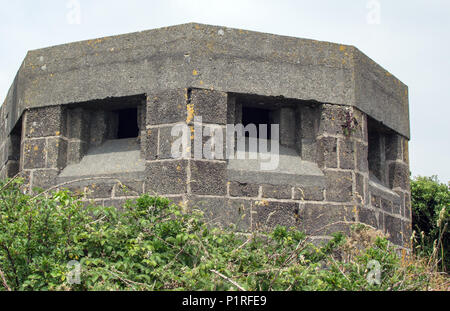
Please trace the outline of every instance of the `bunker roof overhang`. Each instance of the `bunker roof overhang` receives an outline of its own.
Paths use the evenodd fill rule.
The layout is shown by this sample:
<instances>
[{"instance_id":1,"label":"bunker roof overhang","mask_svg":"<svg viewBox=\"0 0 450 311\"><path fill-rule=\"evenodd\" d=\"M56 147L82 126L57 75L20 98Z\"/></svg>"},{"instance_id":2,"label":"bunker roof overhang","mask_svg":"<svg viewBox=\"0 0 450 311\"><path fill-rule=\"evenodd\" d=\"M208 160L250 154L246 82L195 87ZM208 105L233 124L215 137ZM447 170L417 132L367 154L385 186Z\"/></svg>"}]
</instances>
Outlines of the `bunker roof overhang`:
<instances>
[{"instance_id":1,"label":"bunker roof overhang","mask_svg":"<svg viewBox=\"0 0 450 311\"><path fill-rule=\"evenodd\" d=\"M25 109L46 106L82 102L99 99L155 92L170 88L187 88L191 87L208 88L227 92L246 93L309 100L325 103L354 106L405 137L410 138L408 96L408 87L353 46L343 45L202 24L190 23L181 25L110 37L61 45L28 52L20 68L3 106L4 112L10 116L8 127L10 132Z\"/></svg>"}]
</instances>

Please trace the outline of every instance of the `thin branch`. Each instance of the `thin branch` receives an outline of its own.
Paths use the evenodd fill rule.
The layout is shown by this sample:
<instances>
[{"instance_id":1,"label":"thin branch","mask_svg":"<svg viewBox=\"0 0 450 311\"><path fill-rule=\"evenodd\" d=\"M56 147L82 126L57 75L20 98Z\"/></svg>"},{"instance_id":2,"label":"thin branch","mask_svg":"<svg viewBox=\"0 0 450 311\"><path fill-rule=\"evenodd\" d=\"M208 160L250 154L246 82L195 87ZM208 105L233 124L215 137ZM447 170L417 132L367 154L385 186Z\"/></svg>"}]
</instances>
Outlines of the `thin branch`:
<instances>
[{"instance_id":1,"label":"thin branch","mask_svg":"<svg viewBox=\"0 0 450 311\"><path fill-rule=\"evenodd\" d=\"M21 173L16 174L13 178L11 178L5 185L4 184L0 190L0 192L7 188Z\"/></svg>"},{"instance_id":2,"label":"thin branch","mask_svg":"<svg viewBox=\"0 0 450 311\"><path fill-rule=\"evenodd\" d=\"M209 270L212 272L216 274L227 281L232 284L240 290L242 291L246 291L246 289L241 286L237 283L224 275L219 272L215 270Z\"/></svg>"},{"instance_id":3,"label":"thin branch","mask_svg":"<svg viewBox=\"0 0 450 311\"><path fill-rule=\"evenodd\" d=\"M0 268L0 276L2 280L3 285L6 289L7 291L11 291L11 289L8 285L6 279L2 270Z\"/></svg>"},{"instance_id":4,"label":"thin branch","mask_svg":"<svg viewBox=\"0 0 450 311\"><path fill-rule=\"evenodd\" d=\"M187 243L183 245L183 246L172 260L172 261L165 266L165 269L169 269L177 260L177 259L180 254L186 252L184 251L185 247L189 244L189 240Z\"/></svg>"},{"instance_id":5,"label":"thin branch","mask_svg":"<svg viewBox=\"0 0 450 311\"><path fill-rule=\"evenodd\" d=\"M253 233L245 242L231 252L231 254L232 254L237 251L241 249L246 245L253 240L254 236L253 235Z\"/></svg>"},{"instance_id":6,"label":"thin branch","mask_svg":"<svg viewBox=\"0 0 450 311\"><path fill-rule=\"evenodd\" d=\"M103 270L110 273L111 274L117 278L130 287L131 287L134 289L136 288L132 285L136 285L141 286L146 288L150 288L150 285L133 281L128 279L126 279L120 276L119 274L123 274L122 272L115 270L117 269L111 268L115 271L114 272L109 270L105 268L100 268Z\"/></svg>"},{"instance_id":7,"label":"thin branch","mask_svg":"<svg viewBox=\"0 0 450 311\"><path fill-rule=\"evenodd\" d=\"M296 249L293 251L291 253L285 260L281 266L281 267L277 272L275 276L272 280L269 287L269 290L271 290L273 285L277 279L279 277L280 273L285 266L291 262L293 258L296 258L294 256L298 251L303 249L307 239L298 242ZM283 256L284 254L286 252L283 252Z\"/></svg>"},{"instance_id":8,"label":"thin branch","mask_svg":"<svg viewBox=\"0 0 450 311\"><path fill-rule=\"evenodd\" d=\"M258 275L265 274L273 272L284 271L290 268L274 268L270 269L262 270L251 272L243 273L236 277L247 277L253 275Z\"/></svg>"},{"instance_id":9,"label":"thin branch","mask_svg":"<svg viewBox=\"0 0 450 311\"><path fill-rule=\"evenodd\" d=\"M339 271L345 278L348 282L350 284L352 283L345 273L343 272L339 266L339 265L332 256L328 257L331 259L333 264L337 267Z\"/></svg>"},{"instance_id":10,"label":"thin branch","mask_svg":"<svg viewBox=\"0 0 450 311\"><path fill-rule=\"evenodd\" d=\"M14 273L16 284L17 287L19 287L19 281L17 272L14 259L12 257L10 253L9 249L5 244L1 243L0 246L2 246L5 251L6 251L9 262L10 260L11 267Z\"/></svg>"},{"instance_id":11,"label":"thin branch","mask_svg":"<svg viewBox=\"0 0 450 311\"><path fill-rule=\"evenodd\" d=\"M175 248L179 250L183 253L193 258L195 257L191 254L185 251L184 252L184 247L182 248L172 244L166 241L160 237L149 230L147 229L143 229L143 233L144 232L156 238L165 244L173 248Z\"/></svg>"},{"instance_id":12,"label":"thin branch","mask_svg":"<svg viewBox=\"0 0 450 311\"><path fill-rule=\"evenodd\" d=\"M98 219L94 221L89 223L88 225L91 225L101 221L107 217L108 216L104 215Z\"/></svg>"},{"instance_id":13,"label":"thin branch","mask_svg":"<svg viewBox=\"0 0 450 311\"><path fill-rule=\"evenodd\" d=\"M75 180L70 181L62 183L47 189L47 190L44 191L35 195L35 196L31 198L33 200L42 195L47 193L51 191L59 188L62 186L78 182L88 181L95 180L107 180L105 179L113 180L117 182L121 185L123 184L117 178L109 177L90 177L92 178L87 178Z\"/></svg>"},{"instance_id":14,"label":"thin branch","mask_svg":"<svg viewBox=\"0 0 450 311\"><path fill-rule=\"evenodd\" d=\"M339 221L331 223L319 228L311 233L307 238L299 242L296 248L288 257L281 266L281 268L283 268L288 264L290 264L295 257L294 255L298 252L298 251L303 249L303 247L310 237L311 236L318 232L319 232L328 227L339 224L360 224L371 228L375 230L377 229L374 227L364 223L353 221ZM282 270L279 270L273 279L270 284L269 289L271 289L274 283L277 279L281 271Z\"/></svg>"}]
</instances>

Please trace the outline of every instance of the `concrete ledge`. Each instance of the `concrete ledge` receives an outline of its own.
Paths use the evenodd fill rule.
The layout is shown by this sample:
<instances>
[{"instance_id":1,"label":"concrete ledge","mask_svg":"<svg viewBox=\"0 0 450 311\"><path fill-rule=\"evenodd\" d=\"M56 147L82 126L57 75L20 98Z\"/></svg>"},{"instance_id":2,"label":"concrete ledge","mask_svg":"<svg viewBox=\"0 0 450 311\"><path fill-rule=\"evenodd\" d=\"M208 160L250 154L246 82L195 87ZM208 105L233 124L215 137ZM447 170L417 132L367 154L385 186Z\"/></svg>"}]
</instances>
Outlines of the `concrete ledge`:
<instances>
[{"instance_id":1,"label":"concrete ledge","mask_svg":"<svg viewBox=\"0 0 450 311\"><path fill-rule=\"evenodd\" d=\"M369 180L369 192L374 195L381 196L387 199L392 201L392 202L400 204L401 203L401 199L399 195L395 192L380 183L377 182L373 180Z\"/></svg>"},{"instance_id":2,"label":"concrete ledge","mask_svg":"<svg viewBox=\"0 0 450 311\"><path fill-rule=\"evenodd\" d=\"M145 160L140 158L140 147L135 137L130 139L110 140L97 147L92 147L79 163L69 165L61 172L60 177L74 177L98 175L108 174L106 175L139 172L145 173Z\"/></svg>"},{"instance_id":3,"label":"concrete ledge","mask_svg":"<svg viewBox=\"0 0 450 311\"><path fill-rule=\"evenodd\" d=\"M227 169L227 180L239 182L243 183L258 184L301 186L325 186L325 181L324 174L317 164L312 162L302 160L300 156L295 149L282 146L279 146L279 155L271 154L271 148L273 141L267 140L266 143L269 152L264 154L253 151L249 152L249 141L246 137L245 145L245 149L241 150L239 146L233 159L228 160ZM277 166L272 170L262 170L262 164L268 164L276 155L278 158ZM258 139L257 143L261 143L262 139Z\"/></svg>"},{"instance_id":4,"label":"concrete ledge","mask_svg":"<svg viewBox=\"0 0 450 311\"><path fill-rule=\"evenodd\" d=\"M100 183L116 183L118 179L123 183L130 181L135 181L144 180L144 172L132 172L130 173L126 173L104 174L94 175L72 176L63 176L59 175L56 179L56 184L68 183L68 185L72 184L78 184L91 183L96 181ZM67 186L62 186L63 188L66 187Z\"/></svg>"},{"instance_id":5,"label":"concrete ledge","mask_svg":"<svg viewBox=\"0 0 450 311\"><path fill-rule=\"evenodd\" d=\"M242 183L261 184L281 185L302 186L320 186L324 187L324 176L316 175L303 175L293 174L282 172L260 171L239 170L229 169L227 171L227 181L234 181Z\"/></svg>"}]
</instances>

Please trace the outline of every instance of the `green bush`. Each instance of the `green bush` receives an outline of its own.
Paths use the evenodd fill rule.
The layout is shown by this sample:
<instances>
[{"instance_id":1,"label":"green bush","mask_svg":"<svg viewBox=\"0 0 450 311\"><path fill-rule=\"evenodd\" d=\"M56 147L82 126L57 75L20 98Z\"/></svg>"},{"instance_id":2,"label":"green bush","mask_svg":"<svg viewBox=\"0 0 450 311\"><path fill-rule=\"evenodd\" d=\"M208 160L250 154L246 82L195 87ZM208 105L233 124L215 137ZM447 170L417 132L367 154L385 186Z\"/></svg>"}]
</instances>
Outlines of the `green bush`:
<instances>
[{"instance_id":1,"label":"green bush","mask_svg":"<svg viewBox=\"0 0 450 311\"><path fill-rule=\"evenodd\" d=\"M19 179L0 183L0 289L5 290L237 290L425 290L429 284L443 284L433 281L436 277L427 271L427 267L417 264L405 263L385 238L378 233L360 226L355 227L352 235L346 237L341 233L335 234L333 239L324 246L317 247L310 243L308 237L296 230L278 227L271 232L255 232L249 235L238 234L231 229L209 228L203 220L200 212L183 213L180 207L171 203L168 199L144 195L134 202L128 201L119 213L115 208L87 205L66 191L31 196L21 193ZM81 266L80 284L71 284L68 274L74 268L67 263L77 260ZM374 267L374 260L379 263L381 274L381 284L370 282Z\"/></svg>"},{"instance_id":2,"label":"green bush","mask_svg":"<svg viewBox=\"0 0 450 311\"><path fill-rule=\"evenodd\" d=\"M411 181L411 195L413 223L413 229L416 231L415 248L419 255L430 257L436 257L442 271L450 271L450 232L448 226L450 218L450 213L449 209L450 203L450 193L449 186L439 182L436 176L431 177L417 177Z\"/></svg>"}]
</instances>

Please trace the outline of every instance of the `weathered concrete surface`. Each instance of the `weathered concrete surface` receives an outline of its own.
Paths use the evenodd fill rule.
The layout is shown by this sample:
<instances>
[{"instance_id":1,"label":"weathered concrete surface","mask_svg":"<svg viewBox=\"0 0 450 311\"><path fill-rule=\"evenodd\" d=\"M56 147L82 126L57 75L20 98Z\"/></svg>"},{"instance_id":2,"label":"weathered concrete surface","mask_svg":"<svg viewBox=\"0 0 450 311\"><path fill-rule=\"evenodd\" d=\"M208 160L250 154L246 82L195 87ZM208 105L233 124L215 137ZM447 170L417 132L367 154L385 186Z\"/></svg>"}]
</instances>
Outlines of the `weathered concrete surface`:
<instances>
[{"instance_id":1,"label":"weathered concrete surface","mask_svg":"<svg viewBox=\"0 0 450 311\"><path fill-rule=\"evenodd\" d=\"M408 144L409 126L407 88L353 47L196 24L178 26L109 38L75 43L29 52L8 96L6 104L0 108L0 178L12 177L18 173L24 178L27 191L64 185L98 204L120 207L126 198L134 199L142 193L167 196L187 209L201 208L210 221L235 226L242 231L281 225L295 226L321 239L335 230L347 230L349 222L361 221L389 233L394 244L410 249L411 221ZM172 158L171 147L174 140L170 132L175 124L206 129L225 129L225 124L280 124L280 163L275 170L263 171L261 166L266 160L260 155L254 160L229 160L195 156L196 147L207 147L208 135L198 140L191 134L191 150L184 159ZM120 109L135 109L137 116L126 120L134 130L137 122L138 132L134 138L120 140ZM249 157L249 151L238 148L236 152ZM205 123L200 128L196 118L200 115ZM266 112L254 112L258 107Z\"/></svg>"},{"instance_id":2,"label":"weathered concrete surface","mask_svg":"<svg viewBox=\"0 0 450 311\"><path fill-rule=\"evenodd\" d=\"M324 182L323 173L315 163L302 160L294 149L282 146L279 146L279 154L270 154L271 148L273 142L259 138L259 142L263 141L267 147L268 153L265 154L263 160L257 150L249 152L249 138L245 138L245 149L241 150L238 148L233 159L228 159L227 172L228 180L243 183L265 184L269 179L272 185L322 185ZM263 162L267 165L271 161L277 163L276 168L272 169L268 172L261 169ZM272 160L276 155L278 156L278 160Z\"/></svg>"},{"instance_id":3,"label":"weathered concrete surface","mask_svg":"<svg viewBox=\"0 0 450 311\"><path fill-rule=\"evenodd\" d=\"M92 148L82 159L79 163L69 165L61 172L60 177L66 177L99 175L129 172L145 172L145 160L140 158L140 148L136 138L130 138L132 139L109 140L97 147Z\"/></svg>"},{"instance_id":4,"label":"weathered concrete surface","mask_svg":"<svg viewBox=\"0 0 450 311\"><path fill-rule=\"evenodd\" d=\"M190 87L207 88L222 91L294 98L356 107L405 137L409 138L408 90L406 86L354 47L330 43L213 26L191 23L176 26L123 35L67 44L28 52L4 103L2 116L8 115L7 132L11 131L25 109L146 93L153 93L159 90Z\"/></svg>"}]
</instances>

